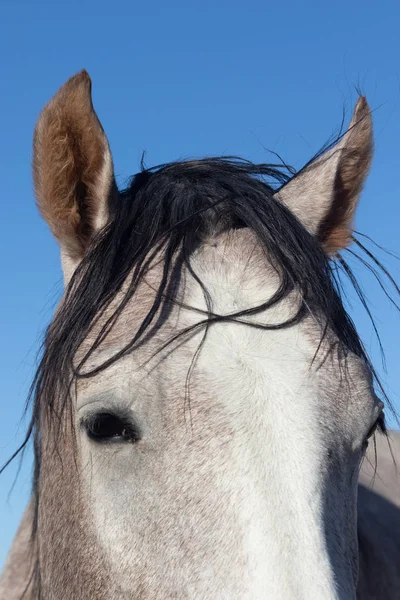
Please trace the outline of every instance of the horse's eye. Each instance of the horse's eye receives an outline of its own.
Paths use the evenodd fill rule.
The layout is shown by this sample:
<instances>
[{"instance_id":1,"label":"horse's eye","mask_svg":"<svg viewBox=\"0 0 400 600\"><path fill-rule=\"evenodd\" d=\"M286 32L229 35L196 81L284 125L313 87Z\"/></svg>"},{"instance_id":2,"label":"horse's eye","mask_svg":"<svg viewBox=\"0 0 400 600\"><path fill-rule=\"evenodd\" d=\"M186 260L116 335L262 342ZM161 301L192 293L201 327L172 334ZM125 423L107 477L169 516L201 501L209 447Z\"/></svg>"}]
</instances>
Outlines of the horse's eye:
<instances>
[{"instance_id":1,"label":"horse's eye","mask_svg":"<svg viewBox=\"0 0 400 600\"><path fill-rule=\"evenodd\" d=\"M134 442L140 439L140 435L138 430L128 419L120 417L111 413L98 413L85 419L82 424L89 438L96 442Z\"/></svg>"}]
</instances>

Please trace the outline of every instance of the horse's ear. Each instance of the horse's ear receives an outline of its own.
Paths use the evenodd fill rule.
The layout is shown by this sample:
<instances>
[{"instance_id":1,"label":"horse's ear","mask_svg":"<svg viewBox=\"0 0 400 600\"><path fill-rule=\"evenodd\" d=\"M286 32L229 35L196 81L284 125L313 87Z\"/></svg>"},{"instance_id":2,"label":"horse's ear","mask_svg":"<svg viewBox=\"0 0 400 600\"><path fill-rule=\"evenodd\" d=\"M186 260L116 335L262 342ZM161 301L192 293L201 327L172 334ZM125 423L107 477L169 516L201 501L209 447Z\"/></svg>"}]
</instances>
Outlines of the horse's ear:
<instances>
[{"instance_id":1,"label":"horse's ear","mask_svg":"<svg viewBox=\"0 0 400 600\"><path fill-rule=\"evenodd\" d=\"M43 110L37 122L34 137L33 168L35 191L40 212L49 225L60 245L65 278L68 280L84 254L93 237L109 220L109 203L115 184L111 154L106 136L93 108L91 96L91 80L86 72L82 71L67 81Z\"/></svg>"},{"instance_id":2,"label":"horse's ear","mask_svg":"<svg viewBox=\"0 0 400 600\"><path fill-rule=\"evenodd\" d=\"M365 98L359 97L349 128L336 145L301 171L277 193L277 197L285 204L310 232L319 239L326 253L332 257L350 244L353 231L353 221L361 191L369 169L373 152L372 122L370 109Z\"/></svg>"}]
</instances>

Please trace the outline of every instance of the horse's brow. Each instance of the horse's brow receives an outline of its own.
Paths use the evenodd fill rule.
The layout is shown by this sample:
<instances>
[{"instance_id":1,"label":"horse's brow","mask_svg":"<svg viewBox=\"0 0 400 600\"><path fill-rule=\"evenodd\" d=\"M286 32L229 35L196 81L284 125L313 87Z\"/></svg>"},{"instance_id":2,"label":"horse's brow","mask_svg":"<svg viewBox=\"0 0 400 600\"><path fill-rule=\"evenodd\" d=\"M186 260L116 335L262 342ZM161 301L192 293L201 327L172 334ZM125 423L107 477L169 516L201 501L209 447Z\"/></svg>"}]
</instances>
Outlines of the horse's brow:
<instances>
[{"instance_id":1,"label":"horse's brow","mask_svg":"<svg viewBox=\"0 0 400 600\"><path fill-rule=\"evenodd\" d=\"M98 393L93 393L93 388L90 393L84 394L86 393L78 394L79 399L80 398L78 410L84 409L83 408L96 403L107 405L116 403L116 401L121 397L116 388L110 387L110 388L99 390Z\"/></svg>"}]
</instances>

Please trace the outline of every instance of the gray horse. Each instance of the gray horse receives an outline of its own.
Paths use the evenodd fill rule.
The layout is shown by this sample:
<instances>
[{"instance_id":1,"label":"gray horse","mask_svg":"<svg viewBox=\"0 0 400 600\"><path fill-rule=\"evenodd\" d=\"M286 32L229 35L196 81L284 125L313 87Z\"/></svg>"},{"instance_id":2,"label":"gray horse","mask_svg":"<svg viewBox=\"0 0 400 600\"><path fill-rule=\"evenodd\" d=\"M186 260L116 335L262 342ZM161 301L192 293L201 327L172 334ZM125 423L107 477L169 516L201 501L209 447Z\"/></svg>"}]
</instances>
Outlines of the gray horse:
<instances>
[{"instance_id":1,"label":"gray horse","mask_svg":"<svg viewBox=\"0 0 400 600\"><path fill-rule=\"evenodd\" d=\"M84 71L68 81L45 108L36 127L34 143L34 179L39 208L60 245L66 290L46 335L43 356L33 385L33 415L27 438L34 437L35 468L33 496L11 550L0 585L1 599L90 600L165 599L399 600L400 596L400 484L384 428L383 403L377 397L374 371L341 300L335 276L338 263L347 268L339 253L352 242L352 222L373 152L371 114L365 99L359 98L348 131L293 177L275 165L256 165L237 159L206 159L173 163L138 173L125 191L116 187L109 144L92 106L90 78ZM400 434L391 431L393 453L400 457ZM374 472L375 442L379 468Z\"/></svg>"}]
</instances>

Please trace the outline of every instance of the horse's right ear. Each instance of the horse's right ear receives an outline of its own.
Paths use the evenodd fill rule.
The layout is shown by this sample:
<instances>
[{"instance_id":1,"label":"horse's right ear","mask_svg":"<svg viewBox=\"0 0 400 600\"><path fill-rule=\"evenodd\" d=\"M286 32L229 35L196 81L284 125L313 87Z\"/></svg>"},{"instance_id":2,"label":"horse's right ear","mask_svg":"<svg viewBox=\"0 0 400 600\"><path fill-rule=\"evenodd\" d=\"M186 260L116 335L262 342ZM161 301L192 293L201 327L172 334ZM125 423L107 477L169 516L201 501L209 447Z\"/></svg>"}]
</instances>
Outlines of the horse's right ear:
<instances>
[{"instance_id":1,"label":"horse's right ear","mask_svg":"<svg viewBox=\"0 0 400 600\"><path fill-rule=\"evenodd\" d=\"M287 206L309 232L315 236L328 256L333 257L352 243L353 223L360 195L371 163L373 152L373 133L371 112L365 97L360 97L355 107L352 120L347 131L331 149L308 165L276 194L277 199Z\"/></svg>"},{"instance_id":2,"label":"horse's right ear","mask_svg":"<svg viewBox=\"0 0 400 600\"><path fill-rule=\"evenodd\" d=\"M92 105L90 76L84 70L67 81L64 85L42 111L37 123L34 136L33 171L35 190L40 212L49 225L60 245L65 279L67 282L84 254L93 237L109 220L109 202L115 187L112 159L107 139Z\"/></svg>"}]
</instances>

